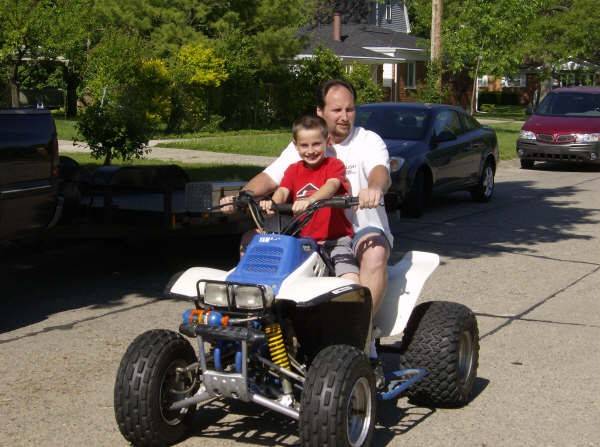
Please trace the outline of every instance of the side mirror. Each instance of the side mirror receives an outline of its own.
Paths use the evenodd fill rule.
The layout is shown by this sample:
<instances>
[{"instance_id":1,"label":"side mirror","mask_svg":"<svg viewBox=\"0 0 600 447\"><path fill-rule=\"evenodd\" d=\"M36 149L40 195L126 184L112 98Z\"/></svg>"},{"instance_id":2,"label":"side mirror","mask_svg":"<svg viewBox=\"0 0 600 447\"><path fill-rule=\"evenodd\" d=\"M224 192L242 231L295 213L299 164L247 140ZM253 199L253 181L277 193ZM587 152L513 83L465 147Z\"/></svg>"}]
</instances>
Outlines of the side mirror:
<instances>
[{"instance_id":1,"label":"side mirror","mask_svg":"<svg viewBox=\"0 0 600 447\"><path fill-rule=\"evenodd\" d=\"M437 144L438 143L444 142L451 141L456 139L456 136L452 131L448 130L444 130L438 134L433 136L432 141L432 142Z\"/></svg>"}]
</instances>

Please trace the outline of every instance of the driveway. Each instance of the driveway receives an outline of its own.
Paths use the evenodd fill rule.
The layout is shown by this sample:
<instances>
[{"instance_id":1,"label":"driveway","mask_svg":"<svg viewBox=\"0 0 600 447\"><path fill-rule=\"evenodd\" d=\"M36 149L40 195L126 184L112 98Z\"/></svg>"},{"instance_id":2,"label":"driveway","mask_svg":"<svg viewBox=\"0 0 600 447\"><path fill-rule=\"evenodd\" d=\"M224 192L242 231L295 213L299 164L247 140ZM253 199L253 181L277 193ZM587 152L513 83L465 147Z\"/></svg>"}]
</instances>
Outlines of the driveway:
<instances>
[{"instance_id":1,"label":"driveway","mask_svg":"<svg viewBox=\"0 0 600 447\"><path fill-rule=\"evenodd\" d=\"M490 204L475 204L462 192L435 202L421 220L392 220L396 241L393 257L397 260L408 249L438 252L443 262L424 288L423 299L452 299L470 306L477 313L482 344L475 399L463 409L429 409L412 406L404 399L380 407L375 446L600 446L600 299L600 169L546 166L530 171L520 170L514 161L501 164L497 176L497 195ZM3 422L0 434L0 445L85 445L113 446L126 445L114 423L112 390L118 363L128 344L137 335L150 328L177 328L181 312L189 304L162 298L162 290L170 275L188 265L201 264L224 268L235 263L235 240L158 241L142 244L87 242L51 244L43 250L10 246L0 247L0 267L3 289L0 305L0 417ZM281 416L250 405L211 404L199 414L197 429L181 446L290 445L297 443L296 424Z\"/></svg>"}]
</instances>

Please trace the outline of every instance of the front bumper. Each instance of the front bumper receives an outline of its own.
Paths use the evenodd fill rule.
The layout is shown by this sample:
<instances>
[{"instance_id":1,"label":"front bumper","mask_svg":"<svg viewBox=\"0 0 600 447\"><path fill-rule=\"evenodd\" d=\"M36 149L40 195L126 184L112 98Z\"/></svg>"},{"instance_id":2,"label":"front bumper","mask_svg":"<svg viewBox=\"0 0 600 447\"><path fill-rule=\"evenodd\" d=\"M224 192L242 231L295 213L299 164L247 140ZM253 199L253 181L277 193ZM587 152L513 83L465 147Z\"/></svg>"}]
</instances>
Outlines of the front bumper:
<instances>
[{"instance_id":1,"label":"front bumper","mask_svg":"<svg viewBox=\"0 0 600 447\"><path fill-rule=\"evenodd\" d=\"M517 153L520 159L524 159L538 161L560 161L571 162L594 163L600 163L600 143L583 143L561 144L550 144L527 140L517 140Z\"/></svg>"}]
</instances>

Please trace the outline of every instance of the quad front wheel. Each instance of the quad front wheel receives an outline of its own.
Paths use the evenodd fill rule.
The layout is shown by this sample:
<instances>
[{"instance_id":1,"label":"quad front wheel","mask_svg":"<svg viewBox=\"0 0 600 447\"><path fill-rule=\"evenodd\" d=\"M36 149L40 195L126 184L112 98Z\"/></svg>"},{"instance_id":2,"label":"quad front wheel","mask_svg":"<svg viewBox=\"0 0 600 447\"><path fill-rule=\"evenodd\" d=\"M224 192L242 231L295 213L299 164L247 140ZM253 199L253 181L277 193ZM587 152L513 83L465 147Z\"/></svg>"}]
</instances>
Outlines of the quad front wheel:
<instances>
[{"instance_id":1,"label":"quad front wheel","mask_svg":"<svg viewBox=\"0 0 600 447\"><path fill-rule=\"evenodd\" d=\"M175 332L166 330L150 330L137 337L130 345L121 361L117 374L114 393L115 416L122 435L135 446L160 446L173 444L185 436L194 409L190 408L174 411L168 409L172 403L190 396L197 388L194 376L190 373L182 373L182 369L197 361L195 352L187 340Z\"/></svg>"},{"instance_id":2,"label":"quad front wheel","mask_svg":"<svg viewBox=\"0 0 600 447\"><path fill-rule=\"evenodd\" d=\"M475 316L469 308L458 303L439 301L421 303L414 310L406 327L401 344L401 368L425 368L428 374L419 382L408 390L408 395L413 402L427 406L452 407L462 406L469 402L477 373L479 350L478 328Z\"/></svg>"},{"instance_id":3,"label":"quad front wheel","mask_svg":"<svg viewBox=\"0 0 600 447\"><path fill-rule=\"evenodd\" d=\"M357 447L371 445L375 422L376 400L374 374L369 361L364 353L354 347L346 345L333 345L324 349L315 357L308 371L302 395L299 426L301 445L308 447Z\"/></svg>"}]
</instances>

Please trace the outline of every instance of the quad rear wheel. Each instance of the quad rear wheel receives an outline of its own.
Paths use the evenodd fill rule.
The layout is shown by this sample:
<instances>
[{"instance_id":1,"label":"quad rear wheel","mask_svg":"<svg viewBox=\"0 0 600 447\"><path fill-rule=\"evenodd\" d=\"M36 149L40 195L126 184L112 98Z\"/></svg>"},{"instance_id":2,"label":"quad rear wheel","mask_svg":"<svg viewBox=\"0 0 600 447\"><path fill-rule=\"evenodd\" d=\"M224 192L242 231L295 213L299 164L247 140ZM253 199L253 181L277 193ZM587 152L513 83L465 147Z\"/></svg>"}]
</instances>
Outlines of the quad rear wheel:
<instances>
[{"instance_id":1,"label":"quad rear wheel","mask_svg":"<svg viewBox=\"0 0 600 447\"><path fill-rule=\"evenodd\" d=\"M114 392L114 400L115 416L122 435L135 446L157 446L170 445L182 439L187 432L190 420L195 409L191 408L175 411L168 410L172 403L190 396L195 390L194 378L191 373L180 374L177 368L185 368L196 361L196 355L189 342L176 332L165 330L151 330L140 335L130 345L121 361L117 374Z\"/></svg>"},{"instance_id":2,"label":"quad rear wheel","mask_svg":"<svg viewBox=\"0 0 600 447\"><path fill-rule=\"evenodd\" d=\"M471 395L477 373L479 350L478 326L475 316L470 309L461 304L441 301L421 303L414 310L406 327L401 344L401 368L425 368L428 373L425 378L409 389L408 396L415 403L428 406L449 407L457 407L467 404Z\"/></svg>"},{"instance_id":3,"label":"quad rear wheel","mask_svg":"<svg viewBox=\"0 0 600 447\"><path fill-rule=\"evenodd\" d=\"M375 423L376 401L374 374L369 361L364 353L354 347L346 345L333 345L322 350L314 359L307 374L302 395L299 426L301 445L308 447L352 447L367 446L371 444Z\"/></svg>"}]
</instances>

